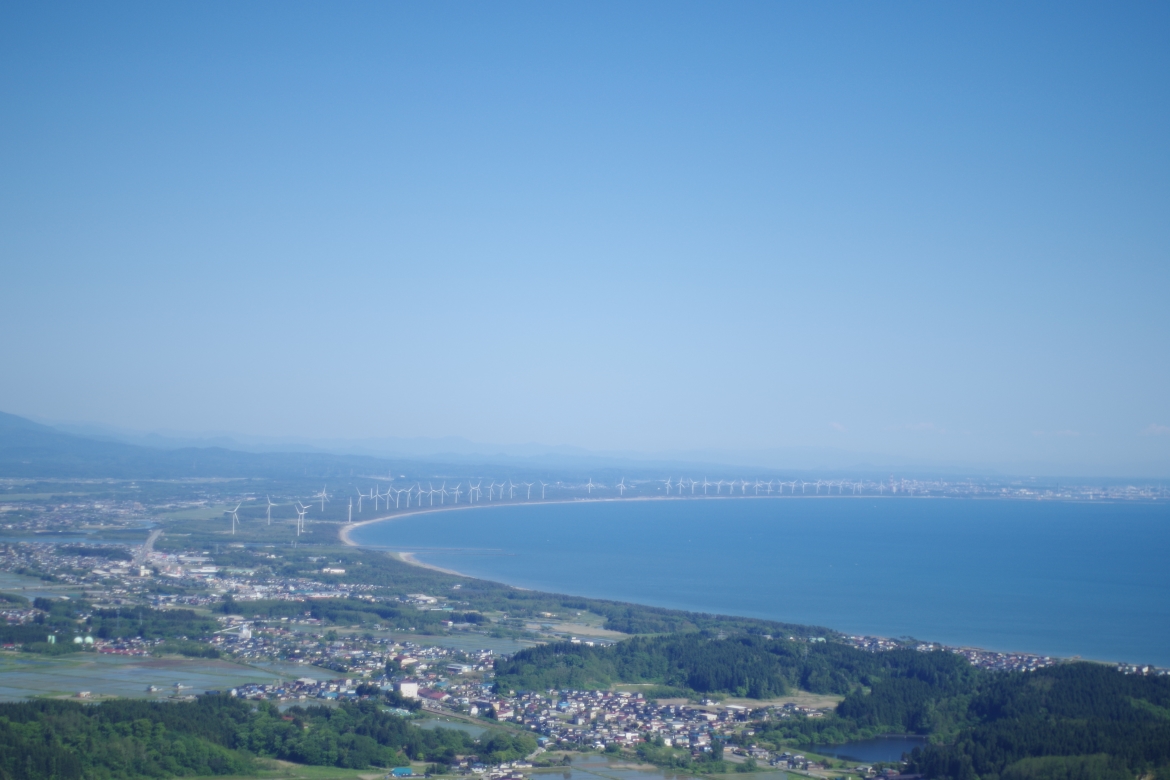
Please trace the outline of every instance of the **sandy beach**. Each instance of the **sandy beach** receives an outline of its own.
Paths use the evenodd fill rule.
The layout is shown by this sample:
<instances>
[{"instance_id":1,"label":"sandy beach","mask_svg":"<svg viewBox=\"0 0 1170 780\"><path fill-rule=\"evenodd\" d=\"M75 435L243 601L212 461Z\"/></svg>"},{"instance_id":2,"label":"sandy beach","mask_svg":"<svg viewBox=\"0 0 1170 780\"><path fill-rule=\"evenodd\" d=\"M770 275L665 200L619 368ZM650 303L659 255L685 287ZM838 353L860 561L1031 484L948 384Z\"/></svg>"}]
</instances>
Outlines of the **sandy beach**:
<instances>
[{"instance_id":1,"label":"sandy beach","mask_svg":"<svg viewBox=\"0 0 1170 780\"><path fill-rule=\"evenodd\" d=\"M681 498L658 496L632 498L564 499L500 503L486 503L432 507L410 510L342 525L339 534L340 541L347 546L360 546L350 538L350 534L354 529L371 524L396 520L419 515L442 512L471 510L505 506L515 508L531 506L562 504L625 502L700 500L741 500L745 498L763 498L752 496L741 497L721 496L689 496ZM423 566L426 564L416 563Z\"/></svg>"},{"instance_id":2,"label":"sandy beach","mask_svg":"<svg viewBox=\"0 0 1170 780\"><path fill-rule=\"evenodd\" d=\"M346 524L339 530L339 540L347 546L362 547L350 538L350 533L357 528L371 524L392 521L425 514L490 508L496 506L522 507L555 504L568 504L588 502L595 503L622 501L631 502L644 501L686 500L661 496L632 498L564 499L517 503L487 503L433 507L405 511L394 514ZM417 559L414 553L387 549L390 554L408 564L455 576L471 578L471 575L426 563ZM708 497L686 497L692 500L699 498L713 499L718 498L730 499L734 497Z\"/></svg>"}]
</instances>

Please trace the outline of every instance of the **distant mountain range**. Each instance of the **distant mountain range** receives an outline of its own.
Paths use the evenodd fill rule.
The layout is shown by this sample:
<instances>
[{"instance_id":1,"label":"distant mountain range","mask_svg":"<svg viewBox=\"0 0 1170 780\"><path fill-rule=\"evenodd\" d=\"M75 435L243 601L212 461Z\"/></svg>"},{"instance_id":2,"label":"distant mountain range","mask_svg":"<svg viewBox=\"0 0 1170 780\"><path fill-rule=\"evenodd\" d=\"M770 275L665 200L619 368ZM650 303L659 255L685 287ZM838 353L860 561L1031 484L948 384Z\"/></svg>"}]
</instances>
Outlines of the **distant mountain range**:
<instances>
[{"instance_id":1,"label":"distant mountain range","mask_svg":"<svg viewBox=\"0 0 1170 780\"><path fill-rule=\"evenodd\" d=\"M144 446L72 434L13 415L0 412L0 476L12 478L25 477L108 478L157 479L224 477L323 477L386 472L395 465L388 460L359 456L342 456L325 453L251 453L219 447L184 447L168 449Z\"/></svg>"},{"instance_id":2,"label":"distant mountain range","mask_svg":"<svg viewBox=\"0 0 1170 780\"><path fill-rule=\"evenodd\" d=\"M280 478L325 478L397 473L420 475L471 474L488 474L506 467L515 474L541 475L554 479L592 476L685 473L693 477L716 475L739 477L780 473L819 477L872 475L879 477L896 469L902 473L988 475L987 470L935 464L925 467L889 458L821 448L788 447L742 453L708 450L673 453L602 453L571 447L532 444L500 445L476 443L459 437L305 441L292 439L245 437L227 434L210 437L129 432L89 425L46 425L0 411L0 478L38 477L152 479L230 477Z\"/></svg>"}]
</instances>

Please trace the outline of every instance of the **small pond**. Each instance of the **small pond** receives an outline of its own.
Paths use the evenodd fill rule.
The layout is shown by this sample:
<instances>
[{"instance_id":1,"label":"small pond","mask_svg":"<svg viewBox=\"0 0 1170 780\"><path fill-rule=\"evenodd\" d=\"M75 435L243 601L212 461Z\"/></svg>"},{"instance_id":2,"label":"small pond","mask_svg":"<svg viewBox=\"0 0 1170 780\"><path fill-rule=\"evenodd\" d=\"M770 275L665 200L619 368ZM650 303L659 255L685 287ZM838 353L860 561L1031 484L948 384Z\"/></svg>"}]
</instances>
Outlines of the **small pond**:
<instances>
[{"instance_id":1,"label":"small pond","mask_svg":"<svg viewBox=\"0 0 1170 780\"><path fill-rule=\"evenodd\" d=\"M891 735L835 745L815 745L808 747L809 751L825 756L868 763L900 761L904 753L910 753L914 748L924 746L927 741L925 737L902 735Z\"/></svg>"}]
</instances>

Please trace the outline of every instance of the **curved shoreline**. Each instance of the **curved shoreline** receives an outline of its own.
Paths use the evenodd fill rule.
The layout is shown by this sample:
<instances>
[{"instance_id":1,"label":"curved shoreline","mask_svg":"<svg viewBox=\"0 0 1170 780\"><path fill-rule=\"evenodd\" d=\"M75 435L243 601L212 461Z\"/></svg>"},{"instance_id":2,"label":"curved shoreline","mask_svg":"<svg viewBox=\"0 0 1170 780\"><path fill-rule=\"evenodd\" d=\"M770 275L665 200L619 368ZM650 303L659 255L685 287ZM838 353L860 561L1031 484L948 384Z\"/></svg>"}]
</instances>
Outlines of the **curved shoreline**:
<instances>
[{"instance_id":1,"label":"curved shoreline","mask_svg":"<svg viewBox=\"0 0 1170 780\"><path fill-rule=\"evenodd\" d=\"M625 502L708 500L726 500L796 498L860 498L849 496L717 496L686 496L682 497L644 496L627 499L614 497L593 499L589 498L559 499L502 503L487 503L433 507L405 511L390 515L344 524L339 531L340 541L347 546L362 547L350 538L350 533L357 528L376 523L387 522L414 516L432 513L478 509L487 509L506 506L512 508L544 505ZM427 566L429 565L414 561L415 565Z\"/></svg>"},{"instance_id":2,"label":"curved shoreline","mask_svg":"<svg viewBox=\"0 0 1170 780\"><path fill-rule=\"evenodd\" d=\"M502 501L411 509L342 525L339 529L339 539L345 545L383 552L405 563L451 576L492 582L519 590L530 589L493 578L470 574L421 561L415 556L431 548L416 548L412 550L399 550L389 546L363 544L355 541L351 535L354 530L363 526L431 513L496 508L507 509L544 504L560 505L594 503L703 500L709 501L788 499L805 499L814 501L845 498L858 498L877 499L882 496L801 496L724 496L642 496L629 498L609 497L593 499L578 497L570 499ZM955 644L956 648L987 653L1016 654L1028 656L1041 656L1042 651L996 649L990 650L968 640L969 643ZM1056 660L1083 660L1111 664L1117 662L1105 660L1106 656L1089 658L1079 655L1052 655ZM944 496L884 496L887 500L919 498L948 498ZM589 596L608 601L639 603L611 597ZM750 617L733 612L722 613L730 617ZM973 500L1003 500L996 497L980 497ZM663 607L670 610L689 611L679 607ZM754 618L764 620L776 620L776 618Z\"/></svg>"}]
</instances>

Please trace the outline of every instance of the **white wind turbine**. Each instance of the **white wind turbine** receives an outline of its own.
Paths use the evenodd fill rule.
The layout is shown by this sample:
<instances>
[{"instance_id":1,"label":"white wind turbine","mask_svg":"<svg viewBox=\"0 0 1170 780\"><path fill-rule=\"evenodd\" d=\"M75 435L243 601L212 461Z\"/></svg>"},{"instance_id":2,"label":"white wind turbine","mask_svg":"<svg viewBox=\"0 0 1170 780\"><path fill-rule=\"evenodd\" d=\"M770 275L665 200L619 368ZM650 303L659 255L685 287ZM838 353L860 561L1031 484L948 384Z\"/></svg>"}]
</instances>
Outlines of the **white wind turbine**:
<instances>
[{"instance_id":1,"label":"white wind turbine","mask_svg":"<svg viewBox=\"0 0 1170 780\"><path fill-rule=\"evenodd\" d=\"M588 494L591 495L592 490L597 486L592 483L591 476L586 486Z\"/></svg>"},{"instance_id":2,"label":"white wind turbine","mask_svg":"<svg viewBox=\"0 0 1170 780\"><path fill-rule=\"evenodd\" d=\"M703 493L706 497L707 493L708 487L711 483L710 484L705 476L702 485L703 483Z\"/></svg>"},{"instance_id":3,"label":"white wind turbine","mask_svg":"<svg viewBox=\"0 0 1170 780\"><path fill-rule=\"evenodd\" d=\"M352 524L353 505L352 496L349 500L348 509L348 518L347 522Z\"/></svg>"},{"instance_id":4,"label":"white wind turbine","mask_svg":"<svg viewBox=\"0 0 1170 780\"><path fill-rule=\"evenodd\" d=\"M271 501L270 496L266 496L267 502L267 523L270 527L271 523L271 510L273 506L277 506Z\"/></svg>"},{"instance_id":5,"label":"white wind turbine","mask_svg":"<svg viewBox=\"0 0 1170 780\"><path fill-rule=\"evenodd\" d=\"M532 488L535 483L520 483L526 486L527 490L527 496L526 500L531 500L531 494Z\"/></svg>"},{"instance_id":6,"label":"white wind turbine","mask_svg":"<svg viewBox=\"0 0 1170 780\"><path fill-rule=\"evenodd\" d=\"M457 483L457 485L453 488L452 493L454 497L454 501L457 506L459 498L463 491L461 490L460 485L462 483Z\"/></svg>"},{"instance_id":7,"label":"white wind turbine","mask_svg":"<svg viewBox=\"0 0 1170 780\"><path fill-rule=\"evenodd\" d=\"M545 492L547 485L547 484L542 481L540 483L542 488L541 495L541 499L544 500L545 498Z\"/></svg>"},{"instance_id":8,"label":"white wind turbine","mask_svg":"<svg viewBox=\"0 0 1170 780\"><path fill-rule=\"evenodd\" d=\"M397 511L400 505L400 497L402 492L405 492L401 489L394 489L395 497L395 507Z\"/></svg>"},{"instance_id":9,"label":"white wind turbine","mask_svg":"<svg viewBox=\"0 0 1170 780\"><path fill-rule=\"evenodd\" d=\"M441 499L441 505L445 505L445 500L447 493L445 486L445 480L438 492L440 493Z\"/></svg>"},{"instance_id":10,"label":"white wind turbine","mask_svg":"<svg viewBox=\"0 0 1170 780\"><path fill-rule=\"evenodd\" d=\"M692 479L691 478L690 483L691 495L693 496L695 492L696 485L698 484L696 480Z\"/></svg>"},{"instance_id":11,"label":"white wind turbine","mask_svg":"<svg viewBox=\"0 0 1170 780\"><path fill-rule=\"evenodd\" d=\"M671 493L672 489L672 479L669 477L664 481L665 485L665 490L668 497Z\"/></svg>"},{"instance_id":12,"label":"white wind turbine","mask_svg":"<svg viewBox=\"0 0 1170 780\"><path fill-rule=\"evenodd\" d=\"M740 481L741 487L741 495L746 495L746 489L748 485L745 479Z\"/></svg>"},{"instance_id":13,"label":"white wind turbine","mask_svg":"<svg viewBox=\"0 0 1170 780\"><path fill-rule=\"evenodd\" d=\"M624 490L627 488L624 484L624 477L622 477L620 481L616 487L619 490L619 494L624 497Z\"/></svg>"},{"instance_id":14,"label":"white wind turbine","mask_svg":"<svg viewBox=\"0 0 1170 780\"><path fill-rule=\"evenodd\" d=\"M309 507L304 505L298 500L296 510L298 514L297 527L297 536L299 536L303 533L305 516L309 510Z\"/></svg>"},{"instance_id":15,"label":"white wind turbine","mask_svg":"<svg viewBox=\"0 0 1170 780\"><path fill-rule=\"evenodd\" d=\"M232 534L235 535L237 525L239 521L238 516L238 510L242 503L238 503L236 508L231 510L225 510L225 513L229 514L231 518L232 524Z\"/></svg>"},{"instance_id":16,"label":"white wind turbine","mask_svg":"<svg viewBox=\"0 0 1170 780\"><path fill-rule=\"evenodd\" d=\"M509 500L514 499L514 493L515 489L519 485L514 485L510 478L508 482L509 494Z\"/></svg>"},{"instance_id":17,"label":"white wind turbine","mask_svg":"<svg viewBox=\"0 0 1170 780\"><path fill-rule=\"evenodd\" d=\"M685 478L680 478L677 483L677 487L679 495L683 495L684 487L684 482Z\"/></svg>"},{"instance_id":18,"label":"white wind turbine","mask_svg":"<svg viewBox=\"0 0 1170 780\"><path fill-rule=\"evenodd\" d=\"M364 497L365 497L363 493L358 488L356 491L359 499L358 505L358 509L359 515L362 511L362 502Z\"/></svg>"},{"instance_id":19,"label":"white wind turbine","mask_svg":"<svg viewBox=\"0 0 1170 780\"><path fill-rule=\"evenodd\" d=\"M321 508L322 514L324 511L324 504L328 497L324 485L322 491L314 496L314 498L319 498L321 503Z\"/></svg>"}]
</instances>

